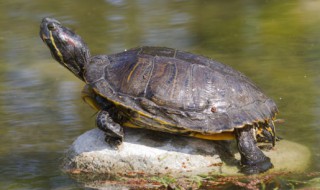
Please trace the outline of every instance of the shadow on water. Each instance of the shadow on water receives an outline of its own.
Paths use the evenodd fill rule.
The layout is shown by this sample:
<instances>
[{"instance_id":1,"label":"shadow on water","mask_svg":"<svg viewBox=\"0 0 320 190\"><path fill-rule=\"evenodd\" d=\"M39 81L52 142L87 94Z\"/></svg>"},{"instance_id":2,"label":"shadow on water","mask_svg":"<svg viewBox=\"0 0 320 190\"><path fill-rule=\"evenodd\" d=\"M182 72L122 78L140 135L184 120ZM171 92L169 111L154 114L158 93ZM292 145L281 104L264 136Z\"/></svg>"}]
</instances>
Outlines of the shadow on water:
<instances>
[{"instance_id":1,"label":"shadow on water","mask_svg":"<svg viewBox=\"0 0 320 190\"><path fill-rule=\"evenodd\" d=\"M63 153L78 135L94 127L94 111L81 102L80 93L83 84L52 60L49 52L38 36L40 22L43 17L48 16L56 17L80 34L88 44L92 54L114 53L137 46L146 45L167 46L205 55L230 65L245 74L277 102L280 111L279 118L285 119L285 123L277 127L278 134L286 139L300 143L310 148L312 153L312 165L304 172L308 174L320 171L319 137L320 125L320 104L319 100L320 92L319 84L320 80L320 20L318 16L320 5L318 1L307 0L261 1L183 1L108 0L91 2L83 0L75 1L45 1L35 0L27 3L20 0L0 2L0 89L0 145L0 186L10 189L66 189L75 187L75 183L59 171L59 164ZM283 182L293 184L293 180L300 181L307 178L294 174L284 176ZM310 178L314 187L319 187L319 175ZM299 183L298 187L308 186L308 184ZM211 182L219 180L212 177ZM233 187L239 187L233 183Z\"/></svg>"}]
</instances>

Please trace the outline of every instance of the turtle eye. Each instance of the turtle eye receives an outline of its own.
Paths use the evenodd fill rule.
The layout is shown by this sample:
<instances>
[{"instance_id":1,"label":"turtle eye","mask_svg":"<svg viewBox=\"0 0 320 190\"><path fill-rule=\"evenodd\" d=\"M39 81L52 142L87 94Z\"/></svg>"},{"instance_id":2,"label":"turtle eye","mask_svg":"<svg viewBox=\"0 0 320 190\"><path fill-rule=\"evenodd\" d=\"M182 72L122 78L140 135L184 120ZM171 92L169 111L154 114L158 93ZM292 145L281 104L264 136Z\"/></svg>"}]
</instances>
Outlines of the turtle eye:
<instances>
[{"instance_id":1,"label":"turtle eye","mask_svg":"<svg viewBox=\"0 0 320 190\"><path fill-rule=\"evenodd\" d=\"M48 29L52 31L56 29L55 25L53 24L55 23L48 23L47 26Z\"/></svg>"}]
</instances>

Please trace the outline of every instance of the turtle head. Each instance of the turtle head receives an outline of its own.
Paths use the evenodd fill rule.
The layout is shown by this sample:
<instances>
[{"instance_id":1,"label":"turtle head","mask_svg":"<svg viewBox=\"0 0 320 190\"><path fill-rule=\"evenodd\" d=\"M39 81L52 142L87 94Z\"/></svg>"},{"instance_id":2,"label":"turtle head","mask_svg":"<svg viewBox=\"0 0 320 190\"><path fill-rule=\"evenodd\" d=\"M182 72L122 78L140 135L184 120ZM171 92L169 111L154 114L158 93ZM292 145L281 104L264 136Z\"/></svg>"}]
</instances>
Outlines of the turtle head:
<instances>
[{"instance_id":1,"label":"turtle head","mask_svg":"<svg viewBox=\"0 0 320 190\"><path fill-rule=\"evenodd\" d=\"M41 23L40 28L40 36L43 41L49 48L54 59L73 73L82 80L84 80L83 76L84 72L84 68L88 61L90 57L90 53L87 46L81 38L81 37L76 34L68 28L61 25L60 22L52 18L44 18Z\"/></svg>"}]
</instances>

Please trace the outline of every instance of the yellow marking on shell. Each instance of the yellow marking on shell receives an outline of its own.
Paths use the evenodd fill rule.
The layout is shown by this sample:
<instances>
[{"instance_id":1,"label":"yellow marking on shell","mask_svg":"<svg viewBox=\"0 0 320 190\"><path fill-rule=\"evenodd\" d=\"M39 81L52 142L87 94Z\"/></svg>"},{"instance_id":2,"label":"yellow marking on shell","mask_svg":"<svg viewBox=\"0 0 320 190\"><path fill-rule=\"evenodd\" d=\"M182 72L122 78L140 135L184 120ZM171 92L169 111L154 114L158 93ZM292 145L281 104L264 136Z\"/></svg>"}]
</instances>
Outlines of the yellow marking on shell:
<instances>
[{"instance_id":1,"label":"yellow marking on shell","mask_svg":"<svg viewBox=\"0 0 320 190\"><path fill-rule=\"evenodd\" d=\"M199 132L193 132L186 136L191 136L197 138L211 140L228 140L235 139L234 130L234 128L240 128L241 128L249 124L243 124L243 125L235 127L227 131L220 133L204 135ZM157 118L145 112L137 110L135 110L140 116L149 118L157 122L165 128L167 128L163 126L171 126L174 128L177 126L173 124ZM94 92L98 94L114 104L117 107L122 107L128 109L134 110L133 108L125 105L124 103L116 101L107 97L99 92L96 88L93 88ZM129 121L121 125L126 127L135 128L143 128L143 127L135 125ZM135 118L135 120L144 122L141 119L141 117L137 117L139 118ZM257 123L262 121L257 120L259 121L255 121L252 123ZM172 128L170 132L174 132L172 130ZM176 132L179 133L179 131Z\"/></svg>"},{"instance_id":2,"label":"yellow marking on shell","mask_svg":"<svg viewBox=\"0 0 320 190\"><path fill-rule=\"evenodd\" d=\"M145 113L145 112L137 110L135 110L136 113L141 116L146 117L150 119L152 119L157 122L161 125L165 126L166 125L170 126L175 127L173 124L160 119L158 119L154 117L151 115ZM93 88L93 91L97 94L103 97L114 104L117 107L122 107L124 108L133 110L133 108L131 107L129 107L120 102L118 102L114 100L110 99L102 94L95 88ZM129 126L127 127L138 128L142 128L138 126L133 127L135 126L132 123L128 122L125 124ZM96 102L93 100L88 98L89 102L96 104L92 102ZM136 118L134 119L143 122L140 117ZM85 96L91 97L85 92L82 93L86 95L82 95ZM95 108L94 104L93 106L92 105L88 103L91 107Z\"/></svg>"},{"instance_id":3,"label":"yellow marking on shell","mask_svg":"<svg viewBox=\"0 0 320 190\"><path fill-rule=\"evenodd\" d=\"M142 127L135 125L134 124L129 122L126 122L122 124L124 127L135 128L142 128Z\"/></svg>"},{"instance_id":4,"label":"yellow marking on shell","mask_svg":"<svg viewBox=\"0 0 320 190\"><path fill-rule=\"evenodd\" d=\"M83 101L89 105L89 106L95 110L99 111L100 109L101 111L101 107L97 104L95 100L89 96L82 96Z\"/></svg>"},{"instance_id":5,"label":"yellow marking on shell","mask_svg":"<svg viewBox=\"0 0 320 190\"><path fill-rule=\"evenodd\" d=\"M221 132L223 133L219 133L207 135L199 133L191 133L190 136L202 139L211 140L230 140L235 139L235 136L233 132Z\"/></svg>"},{"instance_id":6,"label":"yellow marking on shell","mask_svg":"<svg viewBox=\"0 0 320 190\"><path fill-rule=\"evenodd\" d=\"M52 43L52 44L56 51L58 56L59 56L61 62L65 65L66 65L64 62L63 56L62 55L60 51L57 47L56 45L51 31L49 31L50 35L50 39Z\"/></svg>"},{"instance_id":7,"label":"yellow marking on shell","mask_svg":"<svg viewBox=\"0 0 320 190\"><path fill-rule=\"evenodd\" d=\"M144 112L142 111L136 110L134 111L136 112L140 115L146 117L150 119L154 119L152 120L156 121L162 125L167 125L175 127L176 126L171 123L167 122L163 120L160 120L156 118L151 115ZM124 104L125 103L118 102L113 99L111 99L102 94L95 88L94 87L94 92L98 94L114 104L117 107L122 107L128 109L135 110L132 107L129 107Z\"/></svg>"},{"instance_id":8,"label":"yellow marking on shell","mask_svg":"<svg viewBox=\"0 0 320 190\"><path fill-rule=\"evenodd\" d=\"M139 60L134 66L130 72L127 79L127 82L129 82L132 75L135 70L139 64Z\"/></svg>"},{"instance_id":9,"label":"yellow marking on shell","mask_svg":"<svg viewBox=\"0 0 320 190\"><path fill-rule=\"evenodd\" d=\"M208 140L231 140L235 139L235 136L233 132L225 132L214 134L209 134L207 135L195 132L193 132L183 136L190 136L196 138ZM133 123L132 123L129 121L122 124L124 127L135 128L143 128L140 126L138 126ZM178 130L176 133L179 134ZM174 133L174 131L169 131L172 132Z\"/></svg>"},{"instance_id":10,"label":"yellow marking on shell","mask_svg":"<svg viewBox=\"0 0 320 190\"><path fill-rule=\"evenodd\" d=\"M82 90L81 92L81 96L84 102L86 103L92 108L98 111L102 109L101 108L96 101L94 97L94 92L90 86L89 85L85 85Z\"/></svg>"}]
</instances>

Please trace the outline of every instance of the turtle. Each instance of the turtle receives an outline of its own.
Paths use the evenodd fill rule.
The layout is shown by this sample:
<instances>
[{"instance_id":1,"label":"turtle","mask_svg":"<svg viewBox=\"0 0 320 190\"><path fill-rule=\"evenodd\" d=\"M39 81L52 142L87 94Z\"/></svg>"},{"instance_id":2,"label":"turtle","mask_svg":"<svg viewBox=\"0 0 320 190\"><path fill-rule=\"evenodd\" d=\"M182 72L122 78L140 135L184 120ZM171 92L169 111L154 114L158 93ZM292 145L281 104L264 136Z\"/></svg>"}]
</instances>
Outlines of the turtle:
<instances>
[{"instance_id":1,"label":"turtle","mask_svg":"<svg viewBox=\"0 0 320 190\"><path fill-rule=\"evenodd\" d=\"M256 174L265 172L274 167L271 161L258 146L257 135L267 134L264 139L274 146L276 137L274 123L278 110L275 102L264 94L250 79L240 72L227 65L204 56L166 47L141 46L110 55L99 55L91 56L88 47L81 37L67 27L63 26L57 19L47 17L42 19L40 26L40 37L50 50L53 58L77 77L86 83L81 96L89 105L97 110L96 126L105 132L105 140L112 147L116 149L121 147L125 134L125 128L142 128L150 130L210 140L226 140L235 139L241 157L239 163L240 172L247 174Z\"/></svg>"}]
</instances>

